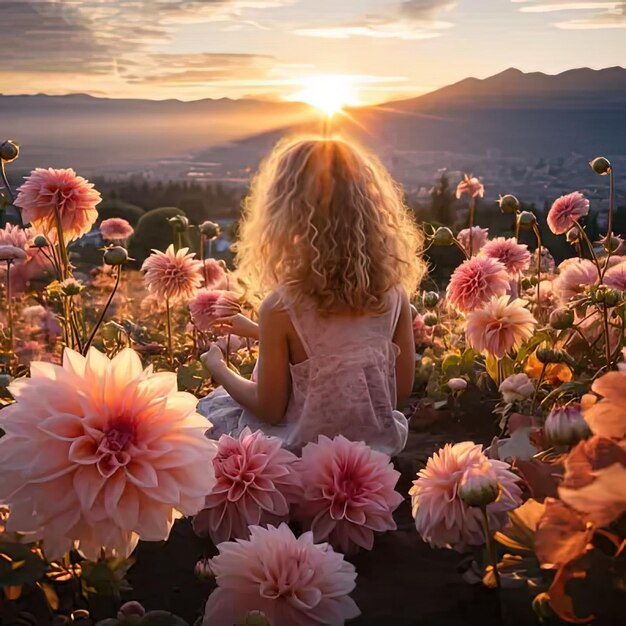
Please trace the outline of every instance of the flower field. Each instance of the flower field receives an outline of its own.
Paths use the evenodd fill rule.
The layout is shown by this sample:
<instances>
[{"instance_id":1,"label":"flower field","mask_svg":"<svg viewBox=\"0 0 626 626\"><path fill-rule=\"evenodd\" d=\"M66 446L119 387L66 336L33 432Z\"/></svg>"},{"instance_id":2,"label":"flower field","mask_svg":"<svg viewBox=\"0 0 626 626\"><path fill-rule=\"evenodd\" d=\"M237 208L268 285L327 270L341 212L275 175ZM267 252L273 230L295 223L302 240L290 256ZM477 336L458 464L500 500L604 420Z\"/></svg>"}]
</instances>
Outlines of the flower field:
<instances>
[{"instance_id":1,"label":"flower field","mask_svg":"<svg viewBox=\"0 0 626 626\"><path fill-rule=\"evenodd\" d=\"M584 225L590 202L577 190L556 200L546 215L523 210L517 198L504 194L492 209L510 216L511 236L493 237L475 221L476 202L485 194L480 179L466 175L456 194L469 202L462 229L425 225L427 254L438 248L460 250L464 258L441 291L420 291L412 296L417 363L413 399L405 411L411 419L407 448L394 460L360 442L322 436L297 455L282 448L279 439L246 429L238 436L206 437L211 425L196 406L215 386L200 364L200 355L217 342L229 366L249 378L257 359L257 342L234 335L225 319L255 320L262 294L252 293L244 279L209 254L220 228L211 221L192 226L183 214L167 217L172 243L137 260L131 257L134 226L119 217L98 220L99 191L72 170L35 169L15 191L9 181L11 163L20 157L16 143L0 144L4 211L12 206L23 222L0 228L0 402L0 624L282 626L328 624L619 624L626 595L626 367L626 245L612 229L614 170L606 158L596 158L589 166L606 179L609 204L606 236L591 242ZM540 219L571 244L571 257L556 265L537 227ZM80 239L96 230L105 244L96 264L81 255Z\"/></svg>"}]
</instances>

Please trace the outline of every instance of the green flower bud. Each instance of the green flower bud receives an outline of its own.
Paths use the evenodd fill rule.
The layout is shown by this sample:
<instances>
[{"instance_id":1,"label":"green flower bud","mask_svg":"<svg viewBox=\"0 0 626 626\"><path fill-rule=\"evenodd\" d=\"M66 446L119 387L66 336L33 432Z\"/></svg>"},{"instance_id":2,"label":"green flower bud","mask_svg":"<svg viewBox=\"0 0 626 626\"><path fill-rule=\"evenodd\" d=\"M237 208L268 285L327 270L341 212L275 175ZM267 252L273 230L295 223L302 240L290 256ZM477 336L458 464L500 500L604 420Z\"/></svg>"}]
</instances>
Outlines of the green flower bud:
<instances>
[{"instance_id":1,"label":"green flower bud","mask_svg":"<svg viewBox=\"0 0 626 626\"><path fill-rule=\"evenodd\" d=\"M500 493L500 488L498 482L491 476L480 469L471 469L466 471L461 480L458 490L458 494L466 505L472 507L484 507L496 501Z\"/></svg>"},{"instance_id":2,"label":"green flower bud","mask_svg":"<svg viewBox=\"0 0 626 626\"><path fill-rule=\"evenodd\" d=\"M532 212L528 211L522 211L518 216L518 222L520 229L525 230L531 230L535 226L537 222L537 218Z\"/></svg>"},{"instance_id":3,"label":"green flower bud","mask_svg":"<svg viewBox=\"0 0 626 626\"><path fill-rule=\"evenodd\" d=\"M263 612L255 610L248 613L244 626L272 626L269 620Z\"/></svg>"},{"instance_id":4,"label":"green flower bud","mask_svg":"<svg viewBox=\"0 0 626 626\"><path fill-rule=\"evenodd\" d=\"M533 285L532 281L530 277L526 277L524 278L523 278L521 283L522 289L526 290L531 289Z\"/></svg>"},{"instance_id":5,"label":"green flower bud","mask_svg":"<svg viewBox=\"0 0 626 626\"><path fill-rule=\"evenodd\" d=\"M40 234L35 237L33 241L33 245L38 248L44 248L49 246L49 242L47 238L43 235Z\"/></svg>"},{"instance_id":6,"label":"green flower bud","mask_svg":"<svg viewBox=\"0 0 626 626\"><path fill-rule=\"evenodd\" d=\"M555 353L552 349L548 348L539 348L536 353L538 361L545 365L556 362Z\"/></svg>"},{"instance_id":7,"label":"green flower bud","mask_svg":"<svg viewBox=\"0 0 626 626\"><path fill-rule=\"evenodd\" d=\"M566 329L571 327L574 321L574 315L573 311L567 308L561 308L553 310L550 315L549 320L550 326L555 329L560 330Z\"/></svg>"},{"instance_id":8,"label":"green flower bud","mask_svg":"<svg viewBox=\"0 0 626 626\"><path fill-rule=\"evenodd\" d=\"M0 144L0 159L6 163L10 163L18 158L20 149L18 144L17 144L11 140L8 140Z\"/></svg>"},{"instance_id":9,"label":"green flower bud","mask_svg":"<svg viewBox=\"0 0 626 626\"><path fill-rule=\"evenodd\" d=\"M603 238L602 243L604 248L607 253L612 253L616 251L622 244L621 238L614 236L610 236L612 237L607 237Z\"/></svg>"},{"instance_id":10,"label":"green flower bud","mask_svg":"<svg viewBox=\"0 0 626 626\"><path fill-rule=\"evenodd\" d=\"M620 302L622 298L621 294L617 290L609 289L605 294L604 298L604 302L606 306L611 307L617 306Z\"/></svg>"},{"instance_id":11,"label":"green flower bud","mask_svg":"<svg viewBox=\"0 0 626 626\"><path fill-rule=\"evenodd\" d=\"M508 194L507 195L501 196L498 201L500 208L501 212L505 214L513 214L520 210L520 204L518 199L514 195Z\"/></svg>"},{"instance_id":12,"label":"green flower bud","mask_svg":"<svg viewBox=\"0 0 626 626\"><path fill-rule=\"evenodd\" d=\"M128 260L128 252L124 247L120 246L113 246L108 248L107 248L103 256L104 263L108 265L113 266L121 265Z\"/></svg>"},{"instance_id":13,"label":"green flower bud","mask_svg":"<svg viewBox=\"0 0 626 626\"><path fill-rule=\"evenodd\" d=\"M68 278L60 283L60 287L63 295L70 297L80 294L84 287L79 281L73 278Z\"/></svg>"},{"instance_id":14,"label":"green flower bud","mask_svg":"<svg viewBox=\"0 0 626 626\"><path fill-rule=\"evenodd\" d=\"M427 313L424 317L424 324L427 326L432 327L438 324L438 317L436 314L432 313Z\"/></svg>"},{"instance_id":15,"label":"green flower bud","mask_svg":"<svg viewBox=\"0 0 626 626\"><path fill-rule=\"evenodd\" d=\"M433 236L433 245L438 246L449 246L453 245L454 241L454 236L452 232L449 228L445 227L439 227Z\"/></svg>"},{"instance_id":16,"label":"green flower bud","mask_svg":"<svg viewBox=\"0 0 626 626\"><path fill-rule=\"evenodd\" d=\"M589 163L594 172L600 175L605 175L609 174L612 169L611 164L607 158L603 157L597 157Z\"/></svg>"},{"instance_id":17,"label":"green flower bud","mask_svg":"<svg viewBox=\"0 0 626 626\"><path fill-rule=\"evenodd\" d=\"M432 309L436 308L439 303L440 297L438 293L433 291L424 293L423 300L424 306L428 309Z\"/></svg>"},{"instance_id":18,"label":"green flower bud","mask_svg":"<svg viewBox=\"0 0 626 626\"><path fill-rule=\"evenodd\" d=\"M208 239L211 240L216 238L220 235L221 231L219 224L208 220L199 225L200 232Z\"/></svg>"},{"instance_id":19,"label":"green flower bud","mask_svg":"<svg viewBox=\"0 0 626 626\"><path fill-rule=\"evenodd\" d=\"M189 226L189 221L187 217L183 215L177 215L167 219L168 221L175 230L186 230Z\"/></svg>"}]
</instances>

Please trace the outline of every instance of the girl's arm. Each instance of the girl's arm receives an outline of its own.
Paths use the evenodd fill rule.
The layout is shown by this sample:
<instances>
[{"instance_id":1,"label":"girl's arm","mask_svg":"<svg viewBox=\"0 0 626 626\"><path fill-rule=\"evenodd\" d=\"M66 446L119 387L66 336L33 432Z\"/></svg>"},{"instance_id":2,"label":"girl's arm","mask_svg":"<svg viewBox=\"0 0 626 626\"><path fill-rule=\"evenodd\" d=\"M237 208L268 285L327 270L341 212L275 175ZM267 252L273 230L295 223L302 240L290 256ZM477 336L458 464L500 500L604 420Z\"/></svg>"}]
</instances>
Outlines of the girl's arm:
<instances>
[{"instance_id":1,"label":"girl's arm","mask_svg":"<svg viewBox=\"0 0 626 626\"><path fill-rule=\"evenodd\" d=\"M416 355L411 313L409 300L405 292L402 290L402 300L400 313L393 339L394 343L400 347L400 353L397 358L396 365L397 408L402 408L409 399L413 388L415 377L415 369Z\"/></svg>"},{"instance_id":2,"label":"girl's arm","mask_svg":"<svg viewBox=\"0 0 626 626\"><path fill-rule=\"evenodd\" d=\"M289 368L289 355L287 333L287 323L288 317L285 311L280 308L277 298L271 297L262 304L259 315L259 358L256 383L245 379L228 368L218 347L214 346L200 358L216 383L222 385L233 399L256 416L271 425L279 424L284 417L288 402L291 382Z\"/></svg>"}]
</instances>

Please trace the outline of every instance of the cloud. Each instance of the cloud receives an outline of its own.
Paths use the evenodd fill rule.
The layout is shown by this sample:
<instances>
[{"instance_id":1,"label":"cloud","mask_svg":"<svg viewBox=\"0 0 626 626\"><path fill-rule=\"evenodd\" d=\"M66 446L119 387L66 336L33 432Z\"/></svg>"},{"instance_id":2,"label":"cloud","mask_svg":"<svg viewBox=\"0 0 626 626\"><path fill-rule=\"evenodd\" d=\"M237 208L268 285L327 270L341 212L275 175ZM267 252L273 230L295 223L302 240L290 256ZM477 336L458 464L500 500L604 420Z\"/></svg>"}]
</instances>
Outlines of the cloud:
<instances>
[{"instance_id":1,"label":"cloud","mask_svg":"<svg viewBox=\"0 0 626 626\"><path fill-rule=\"evenodd\" d=\"M526 13L559 13L566 12L573 15L568 19L554 23L557 28L565 30L610 29L619 28L626 28L626 0L616 0L612 1L598 0L511 0L515 3L521 5L520 11ZM582 14L582 18L573 16Z\"/></svg>"},{"instance_id":2,"label":"cloud","mask_svg":"<svg viewBox=\"0 0 626 626\"><path fill-rule=\"evenodd\" d=\"M268 75L274 65L274 57L265 55L245 54L201 53L199 54L157 54L150 56L154 69L135 75L129 74L126 79L133 84L147 84L190 86L197 86L216 81L231 81L236 82L250 80L259 80Z\"/></svg>"},{"instance_id":3,"label":"cloud","mask_svg":"<svg viewBox=\"0 0 626 626\"><path fill-rule=\"evenodd\" d=\"M0 39L3 44L0 71L9 72L107 74L113 72L122 73L139 64L151 64L150 58L156 46L167 44L181 24L188 22L214 21L227 23L247 11L266 9L290 3L292 0L45 0L0 0Z\"/></svg>"},{"instance_id":4,"label":"cloud","mask_svg":"<svg viewBox=\"0 0 626 626\"><path fill-rule=\"evenodd\" d=\"M442 30L452 27L452 23L440 19L440 15L448 13L454 9L458 3L454 0L407 0L391 6L389 11L385 14L369 14L355 21L338 24L327 23L316 26L299 28L295 32L300 35L333 39L346 39L352 37L367 37L379 39L404 39L409 40L434 38L439 36Z\"/></svg>"}]
</instances>

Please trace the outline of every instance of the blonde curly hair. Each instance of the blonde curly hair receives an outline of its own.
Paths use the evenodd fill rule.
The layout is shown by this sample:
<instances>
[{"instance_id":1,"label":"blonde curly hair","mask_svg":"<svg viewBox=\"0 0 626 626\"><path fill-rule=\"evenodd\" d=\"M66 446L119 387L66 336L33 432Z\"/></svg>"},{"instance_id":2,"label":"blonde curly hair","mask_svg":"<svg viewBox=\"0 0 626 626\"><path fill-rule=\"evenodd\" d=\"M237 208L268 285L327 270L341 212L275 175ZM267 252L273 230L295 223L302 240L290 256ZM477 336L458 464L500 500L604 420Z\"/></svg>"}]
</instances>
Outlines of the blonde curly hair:
<instances>
[{"instance_id":1,"label":"blonde curly hair","mask_svg":"<svg viewBox=\"0 0 626 626\"><path fill-rule=\"evenodd\" d=\"M381 313L385 306L385 295L393 286L402 285L409 294L415 291L425 271L421 256L423 237L405 203L402 191L379 160L366 150L340 138L296 137L281 141L262 164L245 201L239 241L236 245L238 274L258 293L265 293L279 285L284 286L295 301L312 300L321 313L348 311Z\"/></svg>"}]
</instances>

